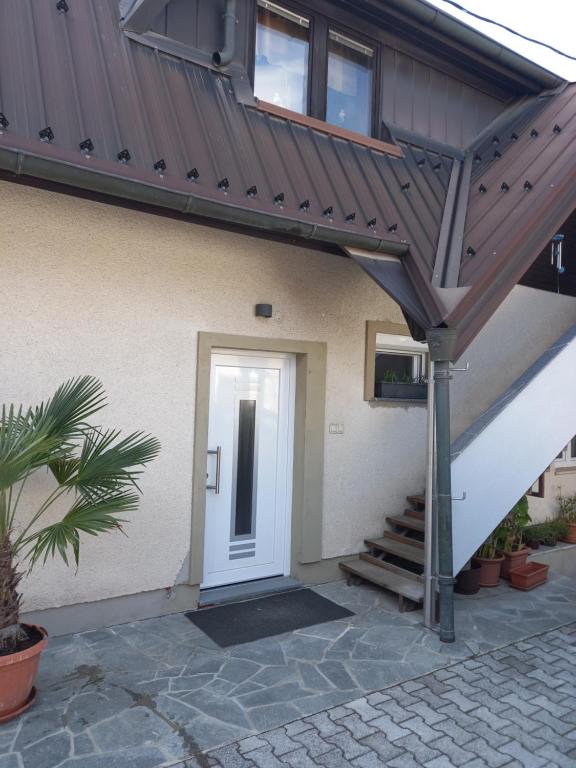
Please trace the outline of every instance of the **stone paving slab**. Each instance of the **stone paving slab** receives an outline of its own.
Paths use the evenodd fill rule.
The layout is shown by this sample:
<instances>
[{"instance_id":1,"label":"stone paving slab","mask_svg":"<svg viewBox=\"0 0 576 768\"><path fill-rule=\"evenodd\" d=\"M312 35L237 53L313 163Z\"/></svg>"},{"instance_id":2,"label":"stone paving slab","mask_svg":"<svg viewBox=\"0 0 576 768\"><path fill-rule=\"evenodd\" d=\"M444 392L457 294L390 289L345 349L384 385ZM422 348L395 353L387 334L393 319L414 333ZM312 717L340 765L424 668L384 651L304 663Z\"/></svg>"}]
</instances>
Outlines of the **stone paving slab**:
<instances>
[{"instance_id":1,"label":"stone paving slab","mask_svg":"<svg viewBox=\"0 0 576 768\"><path fill-rule=\"evenodd\" d=\"M316 587L317 592L353 610L353 617L222 650L182 615L176 615L52 639L43 657L37 683L39 694L36 706L16 721L0 726L0 768L51 768L136 766L150 768L243 739L360 699L364 695L437 670L433 689L406 687L381 716L381 734L364 734L363 739L378 739L386 732L408 741L430 738L432 728L464 750L463 733L447 733L447 721L465 730L477 703L496 715L510 709L509 727L522 727L534 714L506 674L511 667L528 677L535 696L544 698L538 706L537 728L567 740L574 713L557 718L563 711L565 690L576 691L576 682L567 670L555 679L553 693L549 689L547 665L549 647L532 640L530 661L517 657L522 645L507 647L503 657L483 656L492 675L478 675L471 657L576 620L576 585L566 578L557 578L531 593L514 592L506 584L473 597L456 599L457 644L441 645L436 634L423 629L421 612L399 614L394 597L370 586L349 587L342 581ZM354 734L363 713L347 710L341 715L347 722L331 735L341 735L320 758L333 764ZM467 658L457 679L444 667ZM368 764L363 752L352 758L359 765ZM298 759L306 763L310 755L299 750ZM478 726L477 737L486 739L486 731ZM394 755L401 765L406 755ZM438 696L443 706L436 710Z\"/></svg>"},{"instance_id":2,"label":"stone paving slab","mask_svg":"<svg viewBox=\"0 0 576 768\"><path fill-rule=\"evenodd\" d=\"M337 768L409 768L413 766L432 768L572 768L576 765L576 701L573 694L576 677L576 625L572 624L468 661L457 662L448 668L358 699L293 723L202 754L180 763L181 768ZM479 681L494 681L493 697L488 702ZM547 688L536 673L540 673L551 683ZM453 712L459 712L463 725L457 723Z\"/></svg>"}]
</instances>

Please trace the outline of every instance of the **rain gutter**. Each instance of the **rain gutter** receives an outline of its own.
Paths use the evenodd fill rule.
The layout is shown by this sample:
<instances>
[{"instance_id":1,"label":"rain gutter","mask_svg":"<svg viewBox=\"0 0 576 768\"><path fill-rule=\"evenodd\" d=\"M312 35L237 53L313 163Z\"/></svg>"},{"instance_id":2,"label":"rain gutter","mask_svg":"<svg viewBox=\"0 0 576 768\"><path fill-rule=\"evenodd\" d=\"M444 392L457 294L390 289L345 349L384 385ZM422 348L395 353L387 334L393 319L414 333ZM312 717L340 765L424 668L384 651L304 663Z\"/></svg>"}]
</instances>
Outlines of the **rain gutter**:
<instances>
[{"instance_id":1,"label":"rain gutter","mask_svg":"<svg viewBox=\"0 0 576 768\"><path fill-rule=\"evenodd\" d=\"M154 184L143 176L139 179L112 172L104 167L111 164L93 159L89 168L57 157L41 155L28 149L0 146L0 169L19 177L26 176L58 183L102 194L131 200L176 211L180 213L199 216L295 237L334 244L343 247L357 247L369 251L401 256L408 252L409 244L358 234L313 222L307 223L284 216L246 208L236 204L212 199L196 194L168 188L161 184Z\"/></svg>"}]
</instances>

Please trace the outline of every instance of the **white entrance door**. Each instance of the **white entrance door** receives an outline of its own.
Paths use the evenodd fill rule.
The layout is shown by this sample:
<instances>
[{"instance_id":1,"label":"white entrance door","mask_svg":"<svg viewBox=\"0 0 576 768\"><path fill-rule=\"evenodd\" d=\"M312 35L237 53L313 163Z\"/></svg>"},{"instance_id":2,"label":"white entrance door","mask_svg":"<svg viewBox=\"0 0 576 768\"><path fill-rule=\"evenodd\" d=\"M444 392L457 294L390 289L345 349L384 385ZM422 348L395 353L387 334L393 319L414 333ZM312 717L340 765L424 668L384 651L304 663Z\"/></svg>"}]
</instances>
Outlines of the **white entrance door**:
<instances>
[{"instance_id":1,"label":"white entrance door","mask_svg":"<svg viewBox=\"0 0 576 768\"><path fill-rule=\"evenodd\" d=\"M219 352L212 355L207 476L204 569L203 587L210 587L287 574L289 570L294 402L295 384L294 359L288 355L223 353Z\"/></svg>"}]
</instances>

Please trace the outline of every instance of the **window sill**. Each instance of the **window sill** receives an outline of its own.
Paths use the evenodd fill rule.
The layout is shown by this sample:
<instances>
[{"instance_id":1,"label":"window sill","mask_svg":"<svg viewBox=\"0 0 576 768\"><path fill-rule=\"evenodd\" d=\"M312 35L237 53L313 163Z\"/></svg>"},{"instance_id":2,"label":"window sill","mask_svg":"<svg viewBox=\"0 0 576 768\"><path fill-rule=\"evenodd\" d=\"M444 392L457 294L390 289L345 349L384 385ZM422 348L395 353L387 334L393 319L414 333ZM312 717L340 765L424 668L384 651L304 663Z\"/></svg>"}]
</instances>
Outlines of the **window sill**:
<instances>
[{"instance_id":1,"label":"window sill","mask_svg":"<svg viewBox=\"0 0 576 768\"><path fill-rule=\"evenodd\" d=\"M371 406L391 406L395 405L404 407L409 406L416 406L427 407L427 399L381 398L373 398L368 401Z\"/></svg>"},{"instance_id":2,"label":"window sill","mask_svg":"<svg viewBox=\"0 0 576 768\"><path fill-rule=\"evenodd\" d=\"M393 144L340 128L318 119L289 110L261 100L256 99L256 108L263 112L335 137L343 139L385 154L398 158L404 158L401 148Z\"/></svg>"}]
</instances>

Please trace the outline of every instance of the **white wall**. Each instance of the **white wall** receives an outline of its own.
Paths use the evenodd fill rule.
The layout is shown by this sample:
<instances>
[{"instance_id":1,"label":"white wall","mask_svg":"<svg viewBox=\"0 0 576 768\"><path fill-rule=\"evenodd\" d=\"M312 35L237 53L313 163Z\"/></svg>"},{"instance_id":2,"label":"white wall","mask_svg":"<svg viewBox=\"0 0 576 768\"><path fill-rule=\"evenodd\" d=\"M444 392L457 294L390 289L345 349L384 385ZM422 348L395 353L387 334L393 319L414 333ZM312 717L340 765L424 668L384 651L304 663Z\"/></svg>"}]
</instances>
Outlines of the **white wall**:
<instances>
[{"instance_id":1,"label":"white wall","mask_svg":"<svg viewBox=\"0 0 576 768\"><path fill-rule=\"evenodd\" d=\"M326 435L324 494L324 558L358 552L364 537L382 532L384 515L401 511L405 494L423 489L426 408L372 407L363 401L365 326L367 320L403 321L399 308L349 259L3 182L0 186L0 252L2 256L2 369L0 401L33 403L49 395L66 378L87 373L100 377L108 392L110 405L104 413L105 423L127 430L144 429L160 437L163 455L147 469L142 484L144 495L141 508L127 527L128 539L119 534L85 539L78 574L57 561L35 571L25 582L26 610L88 601L171 586L185 575L190 542L191 483L197 332L203 330L258 336L323 341L328 343L327 422L344 423L344 435ZM254 317L254 305L260 301L274 304L274 318L268 321Z\"/></svg>"},{"instance_id":2,"label":"white wall","mask_svg":"<svg viewBox=\"0 0 576 768\"><path fill-rule=\"evenodd\" d=\"M454 572L457 573L523 494L547 467L551 457L555 456L572 437L576 429L576 400L571 382L576 382L576 339L572 339L526 385L508 404L452 462L452 485L455 495L467 494L466 500L455 502L453 506L453 530Z\"/></svg>"},{"instance_id":3,"label":"white wall","mask_svg":"<svg viewBox=\"0 0 576 768\"><path fill-rule=\"evenodd\" d=\"M462 367L465 362L470 362L470 371L466 373L455 373L451 389L452 437L456 438L479 416L558 338L576 321L576 298L554 294L522 286L516 286L458 362L456 367Z\"/></svg>"}]
</instances>

